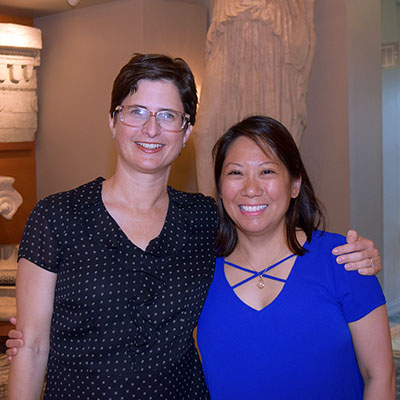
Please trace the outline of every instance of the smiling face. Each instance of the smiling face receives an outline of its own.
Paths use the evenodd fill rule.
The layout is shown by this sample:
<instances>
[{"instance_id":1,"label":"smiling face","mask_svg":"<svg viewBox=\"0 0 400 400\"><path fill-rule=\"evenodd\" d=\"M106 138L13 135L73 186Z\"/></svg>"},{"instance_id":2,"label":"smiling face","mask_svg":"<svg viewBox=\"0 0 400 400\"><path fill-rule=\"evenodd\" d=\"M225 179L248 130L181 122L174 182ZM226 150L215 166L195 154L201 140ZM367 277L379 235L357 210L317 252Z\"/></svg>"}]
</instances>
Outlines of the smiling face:
<instances>
[{"instance_id":1,"label":"smiling face","mask_svg":"<svg viewBox=\"0 0 400 400\"><path fill-rule=\"evenodd\" d=\"M220 181L220 197L227 213L234 222L239 235L265 235L284 234L285 226L285 216L292 198L298 197L301 181L300 179L292 180L286 168L280 160L265 145L265 149L260 148L253 140L243 136L236 139L227 150L226 157L223 163Z\"/></svg>"},{"instance_id":2,"label":"smiling face","mask_svg":"<svg viewBox=\"0 0 400 400\"><path fill-rule=\"evenodd\" d=\"M117 146L118 155L117 168L122 168L126 171L130 171L151 174L159 173L168 175L172 162L178 157L183 145L188 139L192 130L191 124L186 130L179 132L167 132L162 130L152 116L147 123L140 127L132 127L121 124L118 114L114 118L110 117L110 127ZM133 105L142 107L152 112L157 112L163 110L172 110L183 112L184 108L177 88L171 81L163 80L154 81L148 80L139 80L137 91L127 96L120 105Z\"/></svg>"}]
</instances>

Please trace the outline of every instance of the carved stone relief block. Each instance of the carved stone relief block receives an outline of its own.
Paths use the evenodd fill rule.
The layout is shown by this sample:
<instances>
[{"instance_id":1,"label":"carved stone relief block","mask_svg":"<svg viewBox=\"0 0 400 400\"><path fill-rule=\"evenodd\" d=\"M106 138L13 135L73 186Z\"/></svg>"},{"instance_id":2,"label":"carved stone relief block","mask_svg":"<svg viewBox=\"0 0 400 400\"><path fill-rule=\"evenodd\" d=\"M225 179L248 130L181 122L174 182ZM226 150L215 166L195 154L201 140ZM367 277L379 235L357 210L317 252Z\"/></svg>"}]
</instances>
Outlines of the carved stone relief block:
<instances>
[{"instance_id":1,"label":"carved stone relief block","mask_svg":"<svg viewBox=\"0 0 400 400\"><path fill-rule=\"evenodd\" d=\"M37 127L37 86L36 71L40 64L40 49L42 48L41 31L36 28L13 24L0 23L0 142L16 142L33 141Z\"/></svg>"}]
</instances>

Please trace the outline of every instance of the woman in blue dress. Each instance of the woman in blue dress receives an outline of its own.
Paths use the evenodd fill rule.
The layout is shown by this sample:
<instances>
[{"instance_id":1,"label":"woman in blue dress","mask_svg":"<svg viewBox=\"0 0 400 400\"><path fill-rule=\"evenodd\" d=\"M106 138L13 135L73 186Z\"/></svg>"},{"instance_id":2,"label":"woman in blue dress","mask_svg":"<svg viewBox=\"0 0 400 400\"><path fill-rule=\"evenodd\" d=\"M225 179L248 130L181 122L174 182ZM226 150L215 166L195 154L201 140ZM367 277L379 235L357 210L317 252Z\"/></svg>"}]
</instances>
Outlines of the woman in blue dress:
<instances>
[{"instance_id":1,"label":"woman in blue dress","mask_svg":"<svg viewBox=\"0 0 400 400\"><path fill-rule=\"evenodd\" d=\"M289 400L317 400L395 399L394 370L389 328L384 296L376 277L362 277L356 272L347 272L337 264L330 248L346 243L343 236L318 230L318 226L324 226L324 217L294 141L285 127L272 118L256 116L244 120L231 128L217 143L214 149L219 221L217 240L218 255L214 277L198 325L197 338L207 384L212 400Z\"/></svg>"}]
</instances>

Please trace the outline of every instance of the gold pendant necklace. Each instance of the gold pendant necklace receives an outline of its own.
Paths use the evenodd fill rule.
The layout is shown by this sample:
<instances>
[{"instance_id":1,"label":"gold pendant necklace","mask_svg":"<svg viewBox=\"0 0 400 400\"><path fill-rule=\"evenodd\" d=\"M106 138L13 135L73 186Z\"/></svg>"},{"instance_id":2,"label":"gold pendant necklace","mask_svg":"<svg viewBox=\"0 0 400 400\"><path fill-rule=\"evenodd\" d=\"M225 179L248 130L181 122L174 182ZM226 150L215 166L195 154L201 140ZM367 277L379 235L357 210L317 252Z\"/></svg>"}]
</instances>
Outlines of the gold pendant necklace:
<instances>
[{"instance_id":1,"label":"gold pendant necklace","mask_svg":"<svg viewBox=\"0 0 400 400\"><path fill-rule=\"evenodd\" d=\"M258 281L256 285L258 289L262 289L266 286L265 285L263 278L264 273L267 271L270 266L270 265L260 272L257 271L248 260L244 255L239 246L238 248L239 252L243 258L246 262L251 268L258 276ZM272 260L273 263L279 256L282 252L282 248L281 248L277 255ZM273 265L273 264L274 263L270 264Z\"/></svg>"}]
</instances>

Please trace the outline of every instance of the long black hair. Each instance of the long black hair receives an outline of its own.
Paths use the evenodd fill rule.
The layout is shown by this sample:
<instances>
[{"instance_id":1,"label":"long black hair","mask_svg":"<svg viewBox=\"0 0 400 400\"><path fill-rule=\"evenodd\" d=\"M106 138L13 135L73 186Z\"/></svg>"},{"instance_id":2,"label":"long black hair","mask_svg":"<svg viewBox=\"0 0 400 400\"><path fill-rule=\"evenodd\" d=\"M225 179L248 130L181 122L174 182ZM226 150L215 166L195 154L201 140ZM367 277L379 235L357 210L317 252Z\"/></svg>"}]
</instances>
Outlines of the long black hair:
<instances>
[{"instance_id":1,"label":"long black hair","mask_svg":"<svg viewBox=\"0 0 400 400\"><path fill-rule=\"evenodd\" d=\"M220 198L220 181L223 165L228 151L233 142L240 137L246 137L252 140L264 151L271 150L283 164L289 173L291 180L301 178L301 184L298 196L291 199L286 215L286 237L288 246L295 255L303 255L306 251L297 240L296 230L301 229L305 232L308 241L310 241L313 232L320 226L325 230L326 220L322 206L316 197L311 183L306 171L296 144L291 134L280 122L272 118L264 116L251 116L233 126L218 140L213 149L214 163L214 174L217 193L217 209L219 220L216 242L217 256L228 256L236 247L238 238L236 228L234 223L227 213Z\"/></svg>"}]
</instances>

